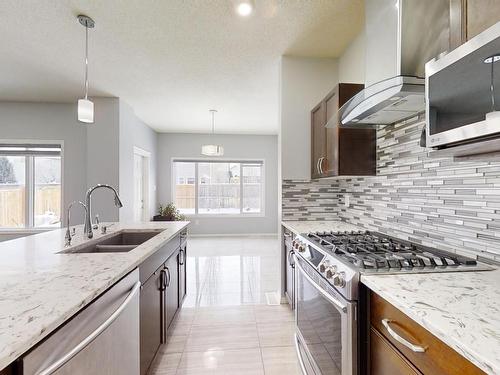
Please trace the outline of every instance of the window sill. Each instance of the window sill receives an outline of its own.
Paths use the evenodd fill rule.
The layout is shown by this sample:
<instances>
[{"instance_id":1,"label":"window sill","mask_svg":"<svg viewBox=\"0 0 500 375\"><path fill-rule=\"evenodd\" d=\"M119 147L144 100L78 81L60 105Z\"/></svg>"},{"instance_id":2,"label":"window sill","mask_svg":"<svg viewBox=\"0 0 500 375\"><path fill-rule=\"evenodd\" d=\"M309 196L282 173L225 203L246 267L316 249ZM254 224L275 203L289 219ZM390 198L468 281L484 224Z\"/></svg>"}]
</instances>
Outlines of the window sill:
<instances>
[{"instance_id":1,"label":"window sill","mask_svg":"<svg viewBox=\"0 0 500 375\"><path fill-rule=\"evenodd\" d=\"M197 218L195 219L204 218L243 218L241 219L248 218L264 218L266 214L262 213L258 213L260 214L184 214L185 217L190 218Z\"/></svg>"}]
</instances>

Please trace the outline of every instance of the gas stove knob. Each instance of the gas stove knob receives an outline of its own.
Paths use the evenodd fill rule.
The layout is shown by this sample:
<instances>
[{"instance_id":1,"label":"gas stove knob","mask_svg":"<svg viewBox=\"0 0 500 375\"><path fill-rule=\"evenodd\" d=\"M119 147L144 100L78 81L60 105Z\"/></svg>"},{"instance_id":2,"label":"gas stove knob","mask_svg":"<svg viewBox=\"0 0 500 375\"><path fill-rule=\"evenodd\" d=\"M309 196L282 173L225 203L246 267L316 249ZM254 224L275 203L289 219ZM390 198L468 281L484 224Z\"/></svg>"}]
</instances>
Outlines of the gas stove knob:
<instances>
[{"instance_id":1,"label":"gas stove knob","mask_svg":"<svg viewBox=\"0 0 500 375\"><path fill-rule=\"evenodd\" d=\"M333 282L334 286L339 287L344 287L346 284L345 278L345 274L344 272L340 272L340 273L335 274L333 278Z\"/></svg>"},{"instance_id":2,"label":"gas stove knob","mask_svg":"<svg viewBox=\"0 0 500 375\"><path fill-rule=\"evenodd\" d=\"M300 252L304 252L305 250L305 246L302 244L300 244L298 248L299 253Z\"/></svg>"},{"instance_id":3,"label":"gas stove knob","mask_svg":"<svg viewBox=\"0 0 500 375\"><path fill-rule=\"evenodd\" d=\"M326 272L326 278L329 279L333 278L336 274L337 267L335 266L329 266L331 267L327 267Z\"/></svg>"},{"instance_id":4,"label":"gas stove knob","mask_svg":"<svg viewBox=\"0 0 500 375\"><path fill-rule=\"evenodd\" d=\"M332 266L328 266L328 263L326 267L325 266L326 273L326 277L329 279L333 277L336 274L337 270L337 266L333 265Z\"/></svg>"},{"instance_id":5,"label":"gas stove knob","mask_svg":"<svg viewBox=\"0 0 500 375\"><path fill-rule=\"evenodd\" d=\"M323 262L325 263L320 264L319 268L320 272L324 273L326 270L329 264L328 265L328 261Z\"/></svg>"}]
</instances>

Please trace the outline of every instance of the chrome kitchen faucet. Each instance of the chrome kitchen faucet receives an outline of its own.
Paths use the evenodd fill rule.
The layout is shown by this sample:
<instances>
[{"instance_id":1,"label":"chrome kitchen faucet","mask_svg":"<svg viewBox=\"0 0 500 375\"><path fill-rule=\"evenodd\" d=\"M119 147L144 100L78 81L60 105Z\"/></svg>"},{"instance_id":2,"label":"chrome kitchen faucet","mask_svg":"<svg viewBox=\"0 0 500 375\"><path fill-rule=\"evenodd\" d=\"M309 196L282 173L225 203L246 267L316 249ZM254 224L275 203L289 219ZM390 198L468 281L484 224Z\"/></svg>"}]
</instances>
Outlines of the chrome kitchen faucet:
<instances>
[{"instance_id":1,"label":"chrome kitchen faucet","mask_svg":"<svg viewBox=\"0 0 500 375\"><path fill-rule=\"evenodd\" d=\"M93 232L91 220L92 215L91 206L91 197L94 190L101 188L106 188L112 190L114 194L114 200L115 206L119 208L124 207L117 192L115 188L109 185L105 184L97 184L97 185L89 189L86 194L86 198L85 203L87 207L85 222L84 231L88 238L93 238Z\"/></svg>"}]
</instances>

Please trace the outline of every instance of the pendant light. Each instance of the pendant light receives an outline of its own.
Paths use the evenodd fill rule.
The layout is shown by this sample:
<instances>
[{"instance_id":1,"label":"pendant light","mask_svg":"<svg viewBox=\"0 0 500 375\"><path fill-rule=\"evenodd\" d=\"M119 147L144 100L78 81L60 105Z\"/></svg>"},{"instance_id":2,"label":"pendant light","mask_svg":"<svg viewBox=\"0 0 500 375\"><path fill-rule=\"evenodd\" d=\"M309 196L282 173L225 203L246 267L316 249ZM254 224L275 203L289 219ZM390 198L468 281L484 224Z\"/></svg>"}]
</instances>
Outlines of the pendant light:
<instances>
[{"instance_id":1,"label":"pendant light","mask_svg":"<svg viewBox=\"0 0 500 375\"><path fill-rule=\"evenodd\" d=\"M493 126L500 127L500 111L495 109L495 97L494 74L494 64L500 61L500 55L497 54L489 57L483 61L485 64L491 64L491 79L490 83L491 103L491 111L486 114L486 124L489 126Z\"/></svg>"},{"instance_id":2,"label":"pendant light","mask_svg":"<svg viewBox=\"0 0 500 375\"><path fill-rule=\"evenodd\" d=\"M84 25L86 34L85 39L85 97L78 100L78 121L85 123L94 123L94 103L88 99L88 38L88 34L89 28L94 28L95 24L93 20L89 17L84 15L78 15L78 20L83 27Z\"/></svg>"},{"instance_id":3,"label":"pendant light","mask_svg":"<svg viewBox=\"0 0 500 375\"><path fill-rule=\"evenodd\" d=\"M214 144L204 144L206 145L202 145L201 152L202 155L209 156L223 156L224 154L224 150L223 146ZM215 112L216 114L218 110L212 109L208 111L211 113L212 125L212 135L216 134L215 133Z\"/></svg>"}]
</instances>

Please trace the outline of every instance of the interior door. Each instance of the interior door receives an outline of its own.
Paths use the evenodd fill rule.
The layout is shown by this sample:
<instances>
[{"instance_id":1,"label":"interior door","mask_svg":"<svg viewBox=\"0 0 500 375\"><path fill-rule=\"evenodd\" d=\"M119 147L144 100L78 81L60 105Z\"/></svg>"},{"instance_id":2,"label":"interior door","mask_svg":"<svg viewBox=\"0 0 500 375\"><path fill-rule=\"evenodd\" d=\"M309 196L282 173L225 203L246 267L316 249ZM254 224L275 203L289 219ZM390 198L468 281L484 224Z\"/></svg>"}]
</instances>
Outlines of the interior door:
<instances>
[{"instance_id":1,"label":"interior door","mask_svg":"<svg viewBox=\"0 0 500 375\"><path fill-rule=\"evenodd\" d=\"M179 304L179 281L178 260L178 256L179 252L178 251L172 254L165 264L165 269L167 272L166 304L166 326L169 326L177 311Z\"/></svg>"},{"instance_id":2,"label":"interior door","mask_svg":"<svg viewBox=\"0 0 500 375\"><path fill-rule=\"evenodd\" d=\"M145 201L144 192L144 173L145 175L144 166L144 156L134 153L134 221L138 222L145 221L144 214L144 205Z\"/></svg>"}]
</instances>

